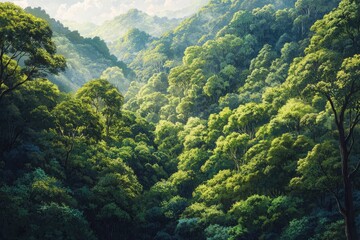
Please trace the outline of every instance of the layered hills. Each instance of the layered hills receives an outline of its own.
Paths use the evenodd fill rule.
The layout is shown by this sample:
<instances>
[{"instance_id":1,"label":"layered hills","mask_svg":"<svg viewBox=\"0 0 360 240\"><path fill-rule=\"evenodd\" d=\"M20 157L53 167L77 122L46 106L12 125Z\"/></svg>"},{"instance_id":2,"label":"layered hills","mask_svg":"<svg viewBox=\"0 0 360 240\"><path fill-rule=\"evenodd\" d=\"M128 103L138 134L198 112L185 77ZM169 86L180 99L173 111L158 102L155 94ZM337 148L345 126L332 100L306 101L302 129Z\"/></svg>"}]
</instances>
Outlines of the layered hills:
<instances>
[{"instance_id":1,"label":"layered hills","mask_svg":"<svg viewBox=\"0 0 360 240\"><path fill-rule=\"evenodd\" d=\"M164 17L151 16L141 11L136 9L132 9L125 14L120 15L111 20L106 21L94 29L89 35L90 37L98 36L103 39L107 42L113 42L124 36L130 29L136 28L147 33L152 36L159 37L166 32L173 29L180 23L181 19L171 19Z\"/></svg>"},{"instance_id":2,"label":"layered hills","mask_svg":"<svg viewBox=\"0 0 360 240\"><path fill-rule=\"evenodd\" d=\"M78 32L70 31L38 9L28 11L47 20L53 30L58 52L65 56L72 76L62 80L50 74L48 78L55 82L81 85L73 94L63 95L55 85L43 78L25 79L27 72L15 64L17 53L1 44L18 40L7 34L0 35L0 50L9 49L1 60L10 63L2 66L1 76L11 76L0 84L0 199L1 239L56 239L223 240L257 239L270 240L301 240L356 239L360 228L360 165L359 161L360 151L360 83L360 6L356 0L211 0L196 13L162 34L152 35L145 29L132 25L131 29L115 28L124 35L113 37L115 22L103 27L102 37L110 39L113 56L104 41L98 37L84 38ZM0 23L8 24L1 31L15 31L7 19L34 19L10 3L0 4ZM50 46L33 44L30 53L46 57L42 66L63 68L61 60L58 65L52 63L61 57L54 55ZM94 69L103 79L90 80L86 73ZM40 30L46 30L46 24L35 19L33 24L42 24ZM131 14L137 17L144 14L134 9ZM123 79L127 76L133 80L131 84ZM158 28L154 22L148 26Z\"/></svg>"},{"instance_id":3,"label":"layered hills","mask_svg":"<svg viewBox=\"0 0 360 240\"><path fill-rule=\"evenodd\" d=\"M60 22L50 17L45 11L40 8L27 8L26 11L47 21L51 27L54 35L54 41L57 47L58 53L63 55L67 60L67 67L65 72L55 75L49 77L54 83L58 85L61 90L66 91L74 91L91 79L99 78L106 69L113 67L119 68L123 73L126 78L132 78L132 71L122 62L117 60L115 56L111 54L107 46L103 40L98 37L90 38L86 38L80 35L79 31L71 31Z\"/></svg>"}]
</instances>

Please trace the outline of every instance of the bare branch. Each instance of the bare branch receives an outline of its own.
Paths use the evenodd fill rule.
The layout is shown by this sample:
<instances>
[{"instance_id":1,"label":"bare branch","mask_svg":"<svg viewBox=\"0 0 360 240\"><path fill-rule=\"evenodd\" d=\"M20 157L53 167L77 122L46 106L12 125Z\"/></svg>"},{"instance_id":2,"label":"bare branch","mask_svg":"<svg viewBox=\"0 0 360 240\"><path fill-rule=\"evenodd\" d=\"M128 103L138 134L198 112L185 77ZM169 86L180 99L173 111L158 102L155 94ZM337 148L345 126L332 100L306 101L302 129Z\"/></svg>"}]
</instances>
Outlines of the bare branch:
<instances>
[{"instance_id":1,"label":"bare branch","mask_svg":"<svg viewBox=\"0 0 360 240\"><path fill-rule=\"evenodd\" d=\"M335 105L333 101L329 95L325 94L325 96L328 100L331 106L333 112L335 116L335 121L337 126L341 125L340 124L340 120L338 116L337 109L336 111Z\"/></svg>"},{"instance_id":2,"label":"bare branch","mask_svg":"<svg viewBox=\"0 0 360 240\"><path fill-rule=\"evenodd\" d=\"M10 77L15 75L15 74L18 69L19 65L18 61L16 64L16 65L11 72L12 73L6 73L6 76L4 80L9 78Z\"/></svg>"},{"instance_id":3,"label":"bare branch","mask_svg":"<svg viewBox=\"0 0 360 240\"><path fill-rule=\"evenodd\" d=\"M349 177L351 180L358 171L359 171L360 167L360 161L359 161L356 166L354 170L350 173Z\"/></svg>"},{"instance_id":4,"label":"bare branch","mask_svg":"<svg viewBox=\"0 0 360 240\"><path fill-rule=\"evenodd\" d=\"M337 193L329 188L329 187L325 185L326 190L331 193L334 197L337 203L338 207L339 210L342 215L345 216L345 210L341 203ZM323 175L327 178L328 182L331 182L331 179L323 167L320 161L321 160L318 160L318 164ZM338 189L338 186L337 187Z\"/></svg>"},{"instance_id":5,"label":"bare branch","mask_svg":"<svg viewBox=\"0 0 360 240\"><path fill-rule=\"evenodd\" d=\"M340 213L345 217L346 215L346 211L342 205L338 196L334 193L332 193L337 203L338 208Z\"/></svg>"},{"instance_id":6,"label":"bare branch","mask_svg":"<svg viewBox=\"0 0 360 240\"><path fill-rule=\"evenodd\" d=\"M348 135L347 135L345 140L347 144L348 142L352 137L356 126L359 124L360 120L360 112L357 112L357 113L353 121L352 122L351 124L350 122L350 127Z\"/></svg>"}]
</instances>

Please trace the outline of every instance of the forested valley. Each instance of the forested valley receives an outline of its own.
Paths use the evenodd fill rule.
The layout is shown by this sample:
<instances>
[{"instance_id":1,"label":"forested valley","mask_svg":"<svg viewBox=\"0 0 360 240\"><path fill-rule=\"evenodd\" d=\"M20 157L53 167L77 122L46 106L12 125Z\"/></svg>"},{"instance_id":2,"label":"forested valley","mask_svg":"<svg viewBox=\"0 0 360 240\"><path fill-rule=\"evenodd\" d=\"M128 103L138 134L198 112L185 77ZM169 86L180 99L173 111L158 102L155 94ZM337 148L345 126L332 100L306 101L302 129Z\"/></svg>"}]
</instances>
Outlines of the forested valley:
<instances>
[{"instance_id":1,"label":"forested valley","mask_svg":"<svg viewBox=\"0 0 360 240\"><path fill-rule=\"evenodd\" d=\"M123 35L112 35L113 41L108 43L98 37L86 38L76 31L71 31L40 8L21 8L11 3L0 3L0 240L151 240L343 240L360 240L360 0L211 0L195 14L180 21L172 20L177 26L158 37L135 27ZM132 14L142 15L134 10Z\"/></svg>"}]
</instances>

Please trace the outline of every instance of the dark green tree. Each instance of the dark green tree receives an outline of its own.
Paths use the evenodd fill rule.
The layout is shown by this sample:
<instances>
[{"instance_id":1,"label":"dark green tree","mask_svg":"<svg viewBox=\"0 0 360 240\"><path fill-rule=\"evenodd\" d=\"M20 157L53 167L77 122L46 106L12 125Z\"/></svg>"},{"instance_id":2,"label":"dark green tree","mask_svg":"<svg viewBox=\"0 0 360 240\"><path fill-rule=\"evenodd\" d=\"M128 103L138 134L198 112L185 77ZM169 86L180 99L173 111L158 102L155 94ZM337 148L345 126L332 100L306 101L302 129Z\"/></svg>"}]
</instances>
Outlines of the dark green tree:
<instances>
[{"instance_id":1,"label":"dark green tree","mask_svg":"<svg viewBox=\"0 0 360 240\"><path fill-rule=\"evenodd\" d=\"M121 114L121 109L123 102L123 97L117 88L112 85L111 83L104 79L96 79L87 83L81 88L77 91L76 96L78 98L83 102L91 105L95 112L99 114L103 117L105 127L105 131L106 137L110 137L110 129L114 124Z\"/></svg>"},{"instance_id":2,"label":"dark green tree","mask_svg":"<svg viewBox=\"0 0 360 240\"><path fill-rule=\"evenodd\" d=\"M75 99L70 99L72 100L65 101L59 104L53 109L52 113L54 117L55 128L54 129L58 135L59 139L63 143L65 151L65 155L63 163L63 168L67 171L69 167L70 155L74 148L76 141L80 140L84 141L89 140L100 140L102 132L102 127L100 123L99 116L95 113L86 105Z\"/></svg>"},{"instance_id":3,"label":"dark green tree","mask_svg":"<svg viewBox=\"0 0 360 240\"><path fill-rule=\"evenodd\" d=\"M65 68L65 59L61 56L56 54L56 48L52 38L52 32L47 22L32 15L27 13L22 9L11 3L0 3L0 92L0 101L4 95L12 91L21 85L28 81L50 73L54 74Z\"/></svg>"}]
</instances>

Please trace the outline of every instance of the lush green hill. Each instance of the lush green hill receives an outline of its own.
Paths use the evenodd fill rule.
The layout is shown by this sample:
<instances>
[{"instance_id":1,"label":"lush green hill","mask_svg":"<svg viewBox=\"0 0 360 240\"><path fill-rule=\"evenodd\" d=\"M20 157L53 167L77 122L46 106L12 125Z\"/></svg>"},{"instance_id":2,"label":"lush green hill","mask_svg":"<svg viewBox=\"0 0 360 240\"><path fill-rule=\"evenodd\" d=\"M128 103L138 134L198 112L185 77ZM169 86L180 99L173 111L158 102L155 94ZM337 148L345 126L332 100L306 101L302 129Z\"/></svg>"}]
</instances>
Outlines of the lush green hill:
<instances>
[{"instance_id":1,"label":"lush green hill","mask_svg":"<svg viewBox=\"0 0 360 240\"><path fill-rule=\"evenodd\" d=\"M180 23L181 19L170 19L163 17L151 16L141 11L136 9L132 9L125 14L120 15L109 21L106 21L95 29L89 36L98 36L108 42L112 42L122 37L130 30L136 28L149 34L152 36L157 37L161 36L164 33L176 27Z\"/></svg>"},{"instance_id":2,"label":"lush green hill","mask_svg":"<svg viewBox=\"0 0 360 240\"><path fill-rule=\"evenodd\" d=\"M139 52L146 49L149 45L154 39L155 38L151 36L145 32L140 30L136 28L132 29L130 29L125 35L116 41L108 44L113 54L126 63L131 63L136 57Z\"/></svg>"},{"instance_id":3,"label":"lush green hill","mask_svg":"<svg viewBox=\"0 0 360 240\"><path fill-rule=\"evenodd\" d=\"M62 54L67 60L67 68L65 72L61 73L57 76L49 76L50 80L57 84L62 91L74 91L91 79L99 78L106 69L113 67L119 67L123 72L125 76L131 78L132 76L131 70L122 62L118 61L116 57L110 54L109 50L105 42L98 37L90 38L84 38L76 31L71 31L58 21L56 21L49 16L45 11L39 8L32 9L27 7L26 11L47 21L50 25L54 35L54 40L57 47L58 53Z\"/></svg>"},{"instance_id":4,"label":"lush green hill","mask_svg":"<svg viewBox=\"0 0 360 240\"><path fill-rule=\"evenodd\" d=\"M201 45L215 37L221 29L229 24L235 13L241 10L252 9L272 3L275 9L279 9L293 6L295 1L277 1L273 0L263 1L232 1L228 0L224 1L219 1L213 0L199 10L199 12L186 19L175 29L167 33L158 40L153 41L146 50L137 55L137 57L132 63L130 67L136 71L140 81L146 81L150 78L152 73L156 72L160 72L165 70L172 66L177 65L181 62L185 49L190 46Z\"/></svg>"},{"instance_id":5,"label":"lush green hill","mask_svg":"<svg viewBox=\"0 0 360 240\"><path fill-rule=\"evenodd\" d=\"M161 199L147 205L144 215L153 220L145 225L144 229L152 228L152 234L160 239L173 236L177 239L303 239L326 239L329 235L341 240L344 235L343 221L333 194L346 188L341 182L340 163L344 156L337 148L341 131L334 123L334 116L346 103L344 91L355 91L357 95L360 88L348 89L357 77L341 79L360 67L357 56L360 52L357 42L360 36L355 23L359 17L358 7L346 1L328 16L323 16L336 7L339 1L319 1L309 2L300 0L295 2L269 1L265 6L263 1L213 1L195 16L183 22L176 30L154 42L133 61L132 65L148 84L130 89L125 109L136 112L150 122L156 123L156 141L171 165L166 168L174 173L164 182L160 182L151 189L149 195L163 194ZM346 128L348 134L360 134L354 118L360 113L352 104L347 112L347 120L336 120L339 125L349 121L353 124ZM351 152L354 159L347 158L346 162L354 167L359 153L355 148L344 147L343 153ZM324 198L330 208L314 203ZM335 194L340 204L345 204L345 200L340 200L343 193ZM356 198L359 188L352 198L358 207L360 203ZM348 17L341 25L337 25L346 13ZM358 101L358 97L350 97L353 104ZM168 196L159 189L166 186ZM171 204L177 206L176 210L169 210ZM165 226L156 227L167 221L171 222ZM336 84L347 85L339 90ZM158 215L152 211L160 207Z\"/></svg>"},{"instance_id":6,"label":"lush green hill","mask_svg":"<svg viewBox=\"0 0 360 240\"><path fill-rule=\"evenodd\" d=\"M103 73L102 78L87 82L72 95L63 95L45 76L63 69L65 59L56 54L48 24L9 3L0 3L0 189L0 239L52 239L227 240L259 239L268 240L319 240L338 239L357 240L360 227L360 108L360 4L354 0L266 0L213 0L195 15L185 20L179 27L155 40L141 30L131 30L122 40L137 57L130 54L128 60L136 70L138 82L133 82L124 97L112 83L124 77L121 69L113 67ZM66 32L59 23L50 22L52 29Z\"/></svg>"}]
</instances>

